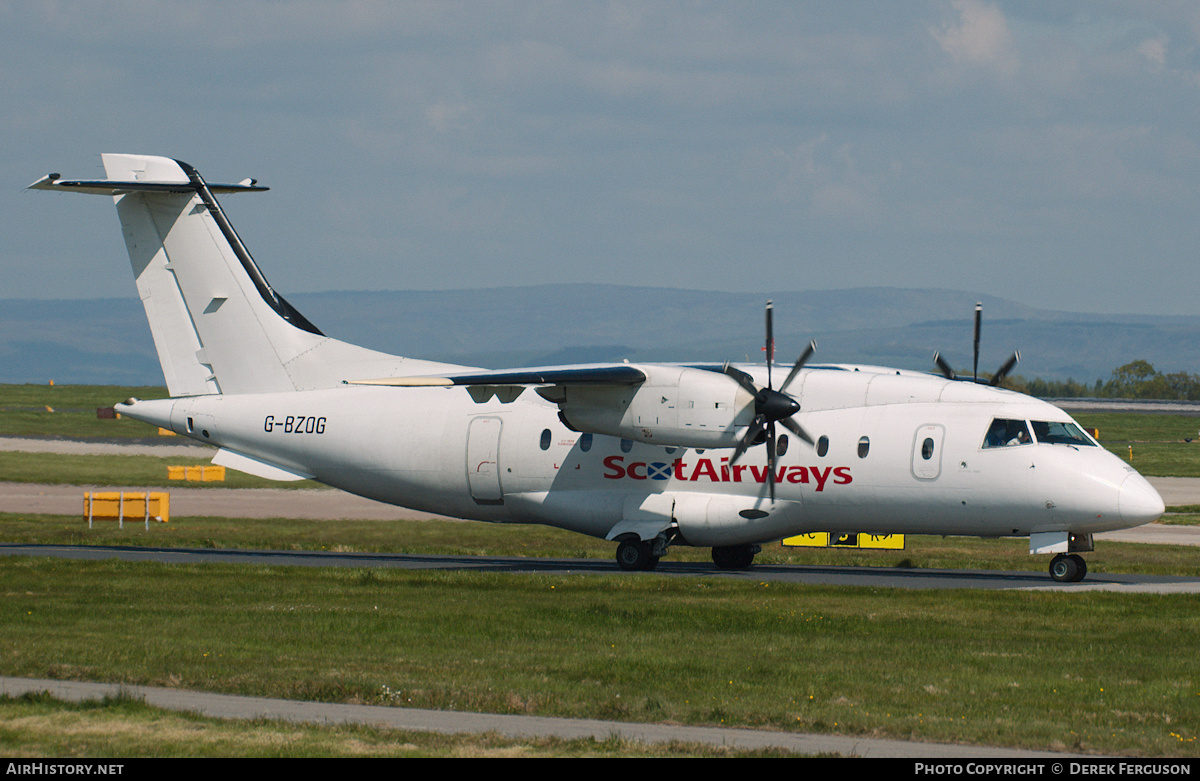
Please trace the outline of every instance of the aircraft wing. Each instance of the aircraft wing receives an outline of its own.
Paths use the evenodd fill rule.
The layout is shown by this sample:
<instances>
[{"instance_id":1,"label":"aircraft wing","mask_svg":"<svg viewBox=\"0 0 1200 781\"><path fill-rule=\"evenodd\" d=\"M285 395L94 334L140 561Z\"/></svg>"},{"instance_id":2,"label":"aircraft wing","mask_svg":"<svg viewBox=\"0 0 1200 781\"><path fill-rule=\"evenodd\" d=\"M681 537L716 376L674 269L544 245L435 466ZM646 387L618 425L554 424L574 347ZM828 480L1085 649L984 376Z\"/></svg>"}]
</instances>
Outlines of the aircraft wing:
<instances>
[{"instance_id":1,"label":"aircraft wing","mask_svg":"<svg viewBox=\"0 0 1200 781\"><path fill-rule=\"evenodd\" d=\"M345 384L404 387L451 386L517 386L570 385L631 386L644 382L648 375L639 368L625 364L608 365L587 365L564 367L549 367L447 374L440 376L413 376L360 380L347 380Z\"/></svg>"}]
</instances>

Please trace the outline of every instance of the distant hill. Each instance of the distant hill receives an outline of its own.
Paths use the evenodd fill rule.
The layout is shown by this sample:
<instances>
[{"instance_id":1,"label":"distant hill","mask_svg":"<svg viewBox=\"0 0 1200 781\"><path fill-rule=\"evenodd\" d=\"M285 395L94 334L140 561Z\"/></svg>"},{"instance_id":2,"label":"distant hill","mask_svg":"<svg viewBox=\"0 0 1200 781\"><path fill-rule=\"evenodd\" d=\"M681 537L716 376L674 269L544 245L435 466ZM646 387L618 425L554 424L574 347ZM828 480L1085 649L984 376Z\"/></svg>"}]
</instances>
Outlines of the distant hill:
<instances>
[{"instance_id":1,"label":"distant hill","mask_svg":"<svg viewBox=\"0 0 1200 781\"><path fill-rule=\"evenodd\" d=\"M1014 375L1086 382L1108 378L1113 369L1136 359L1147 360L1161 372L1200 372L1200 317L1116 316L1039 310L1008 300L961 291L880 288L752 294L580 284L441 291L340 292L287 295L288 299L327 335L395 354L491 368L602 361L762 361L763 306L768 296L774 300L777 360L788 364L811 338L819 341L815 362L864 363L933 371L932 353L938 349L960 373L970 373L974 304L981 300L984 308L980 372L992 372L1016 348L1023 355ZM0 382L145 384L163 382L140 301L125 298L94 300L0 300Z\"/></svg>"}]
</instances>

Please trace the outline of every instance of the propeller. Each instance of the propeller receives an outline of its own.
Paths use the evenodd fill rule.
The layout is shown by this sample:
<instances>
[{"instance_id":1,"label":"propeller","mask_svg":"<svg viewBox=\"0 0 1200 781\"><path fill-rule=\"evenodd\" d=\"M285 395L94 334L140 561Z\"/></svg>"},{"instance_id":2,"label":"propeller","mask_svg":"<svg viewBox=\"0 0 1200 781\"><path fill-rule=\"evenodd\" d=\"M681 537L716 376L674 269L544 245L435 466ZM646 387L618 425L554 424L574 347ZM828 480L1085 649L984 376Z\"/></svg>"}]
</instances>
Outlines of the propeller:
<instances>
[{"instance_id":1,"label":"propeller","mask_svg":"<svg viewBox=\"0 0 1200 781\"><path fill-rule=\"evenodd\" d=\"M755 385L750 375L725 363L723 371L754 397L754 417L744 437L737 445L729 463L734 464L751 446L765 441L767 445L770 495L773 503L775 496L774 478L776 469L775 423L780 424L811 445L815 440L791 417L800 411L800 405L786 392L787 388L816 349L816 341L810 343L796 361L784 382L777 391L773 386L774 341L773 336L773 303L768 300L765 311L766 341L765 346L768 381L766 388Z\"/></svg>"},{"instance_id":2,"label":"propeller","mask_svg":"<svg viewBox=\"0 0 1200 781\"><path fill-rule=\"evenodd\" d=\"M981 303L977 303L975 307L974 336L974 357L972 382L979 383L978 369L980 346L982 307ZM999 386L1020 359L1019 351L1015 351L997 371L987 383L991 387ZM947 379L955 380L966 379L958 377L948 362L941 356L939 352L935 352L933 359L938 368Z\"/></svg>"}]
</instances>

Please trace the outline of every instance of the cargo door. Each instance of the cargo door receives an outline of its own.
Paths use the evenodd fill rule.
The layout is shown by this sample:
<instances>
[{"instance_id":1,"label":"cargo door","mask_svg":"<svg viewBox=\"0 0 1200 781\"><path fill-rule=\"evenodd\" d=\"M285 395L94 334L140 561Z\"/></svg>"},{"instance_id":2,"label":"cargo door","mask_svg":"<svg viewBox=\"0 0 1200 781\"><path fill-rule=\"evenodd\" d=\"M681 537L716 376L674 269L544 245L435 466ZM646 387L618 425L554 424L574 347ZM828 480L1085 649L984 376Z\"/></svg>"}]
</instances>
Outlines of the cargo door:
<instances>
[{"instance_id":1,"label":"cargo door","mask_svg":"<svg viewBox=\"0 0 1200 781\"><path fill-rule=\"evenodd\" d=\"M471 495L477 504L503 504L503 497L498 460L502 422L498 417L477 417L472 420L469 427L466 454L466 469L468 484Z\"/></svg>"}]
</instances>

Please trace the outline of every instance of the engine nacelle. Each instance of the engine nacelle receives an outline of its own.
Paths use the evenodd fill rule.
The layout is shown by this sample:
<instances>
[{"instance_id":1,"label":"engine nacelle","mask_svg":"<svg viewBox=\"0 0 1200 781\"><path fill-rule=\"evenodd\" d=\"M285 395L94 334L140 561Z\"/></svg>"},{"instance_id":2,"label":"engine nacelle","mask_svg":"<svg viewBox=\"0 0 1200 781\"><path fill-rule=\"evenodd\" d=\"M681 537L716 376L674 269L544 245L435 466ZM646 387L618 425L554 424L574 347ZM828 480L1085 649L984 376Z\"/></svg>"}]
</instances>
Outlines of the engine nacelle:
<instances>
[{"instance_id":1,"label":"engine nacelle","mask_svg":"<svg viewBox=\"0 0 1200 781\"><path fill-rule=\"evenodd\" d=\"M700 369L649 364L635 366L647 375L646 381L638 385L621 388L589 386L558 386L541 395L558 404L563 422L577 431L615 436L658 445L698 448L736 447L740 439L739 432L752 422L754 414L754 398L735 381L724 374Z\"/></svg>"}]
</instances>

